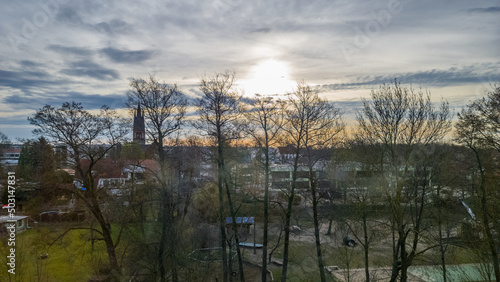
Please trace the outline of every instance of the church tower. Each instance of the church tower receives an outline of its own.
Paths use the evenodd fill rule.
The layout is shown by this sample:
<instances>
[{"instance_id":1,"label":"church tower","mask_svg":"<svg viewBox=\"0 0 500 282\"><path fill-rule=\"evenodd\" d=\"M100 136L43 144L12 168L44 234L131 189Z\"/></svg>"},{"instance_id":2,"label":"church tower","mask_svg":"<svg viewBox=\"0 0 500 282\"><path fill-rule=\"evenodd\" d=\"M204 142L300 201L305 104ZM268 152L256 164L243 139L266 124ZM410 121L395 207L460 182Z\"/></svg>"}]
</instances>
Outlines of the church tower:
<instances>
[{"instance_id":1,"label":"church tower","mask_svg":"<svg viewBox=\"0 0 500 282\"><path fill-rule=\"evenodd\" d=\"M133 134L133 141L136 142L141 145L145 145L145 125L144 116L139 103L135 115L134 113Z\"/></svg>"}]
</instances>

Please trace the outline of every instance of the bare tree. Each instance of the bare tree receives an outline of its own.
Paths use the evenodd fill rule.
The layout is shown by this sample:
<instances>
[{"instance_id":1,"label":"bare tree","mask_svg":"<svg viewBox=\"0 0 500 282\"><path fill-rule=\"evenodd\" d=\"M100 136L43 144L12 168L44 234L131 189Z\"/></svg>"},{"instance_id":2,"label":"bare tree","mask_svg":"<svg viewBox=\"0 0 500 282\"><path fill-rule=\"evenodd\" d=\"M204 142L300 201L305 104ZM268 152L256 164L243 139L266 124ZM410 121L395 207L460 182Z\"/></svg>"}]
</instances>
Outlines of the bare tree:
<instances>
[{"instance_id":1,"label":"bare tree","mask_svg":"<svg viewBox=\"0 0 500 282\"><path fill-rule=\"evenodd\" d=\"M449 272L447 269L447 263L449 259L449 255L453 249L452 240L454 235L454 231L463 221L463 214L464 210L457 197L461 191L461 186L468 185L468 174L470 167L469 160L471 159L471 155L465 147L444 143L430 145L428 150L420 153L422 165L418 169L421 171L424 167L429 173L428 177L432 184L429 191L430 197L424 213L430 227L428 232L422 232L423 238L423 242L429 246L435 246L437 256L425 256L431 259L434 264L440 263L442 272L443 281L450 281ZM464 194L460 195L464 200Z\"/></svg>"},{"instance_id":2,"label":"bare tree","mask_svg":"<svg viewBox=\"0 0 500 282\"><path fill-rule=\"evenodd\" d=\"M380 157L370 144L366 144L364 139L355 138L347 142L348 148L345 153L342 161L347 162L356 162L356 169L351 168L347 169L349 175L345 177L343 184L346 188L344 194L344 202L351 204L355 209L355 216L345 220L346 224L354 237L360 244L363 248L364 254L365 280L367 282L371 281L369 266L369 259L371 246L376 238L375 229L379 222L373 219L378 215L376 208L380 203L382 196L379 188L381 185L380 181L381 173Z\"/></svg>"},{"instance_id":3,"label":"bare tree","mask_svg":"<svg viewBox=\"0 0 500 282\"><path fill-rule=\"evenodd\" d=\"M292 181L288 197L288 204L285 216L285 229L283 263L282 274L282 281L286 281L287 274L289 247L290 223L297 179L297 172L300 165L304 166L308 172L309 186L311 190L313 210L313 216L317 257L321 281L326 281L321 248L319 229L319 222L317 209L318 201L317 188L318 190L318 183L315 170L316 165L322 160L324 160L325 154L318 150L332 148L338 141L344 128L344 123L341 118L341 112L331 103L320 98L317 92L304 82L298 82L296 91L289 96L288 105L285 111L285 118L287 121L283 127L288 140L292 142L295 148L293 164Z\"/></svg>"},{"instance_id":4,"label":"bare tree","mask_svg":"<svg viewBox=\"0 0 500 282\"><path fill-rule=\"evenodd\" d=\"M146 128L147 133L157 147L160 161L164 161L165 152L164 147L166 139L176 132L180 130L186 112L187 102L186 98L178 89L177 84L170 85L160 81L152 75L146 80L137 78L132 80L130 84L132 91L128 93L128 97L127 106L133 109L140 105L145 111L145 117L148 122Z\"/></svg>"},{"instance_id":5,"label":"bare tree","mask_svg":"<svg viewBox=\"0 0 500 282\"><path fill-rule=\"evenodd\" d=\"M252 109L244 114L249 121L248 133L253 139L264 155L264 218L263 243L262 266L262 281L267 281L267 260L268 242L269 208L269 196L270 174L270 147L276 145L281 128L283 124L283 115L281 101L276 101L271 97L261 97L257 96Z\"/></svg>"},{"instance_id":6,"label":"bare tree","mask_svg":"<svg viewBox=\"0 0 500 282\"><path fill-rule=\"evenodd\" d=\"M0 132L0 149L4 149L2 148L8 144L10 144L10 141L8 137L4 133Z\"/></svg>"},{"instance_id":7,"label":"bare tree","mask_svg":"<svg viewBox=\"0 0 500 282\"><path fill-rule=\"evenodd\" d=\"M74 189L70 191L79 198L89 210L100 225L101 230L94 230L101 235L106 245L110 268L118 273L120 272L116 252L116 248L120 240L121 231L117 238L113 240L110 216L105 213L106 203L101 200L105 191L97 187L93 171L96 166L122 139L126 132L124 127L119 122L115 112L103 105L100 114L93 114L83 109L82 105L74 102L70 103L65 102L60 109L47 105L37 111L33 116L28 118L31 124L37 126L33 133L50 138L52 141L65 144L70 149L69 153L78 174L82 178L85 191Z\"/></svg>"},{"instance_id":8,"label":"bare tree","mask_svg":"<svg viewBox=\"0 0 500 282\"><path fill-rule=\"evenodd\" d=\"M157 259L161 281L166 281L166 273L164 259L165 248L168 248L167 252L172 273L172 277L173 281L178 281L176 252L175 248L177 239L175 229L175 222L178 215L176 208L180 200L178 195L174 195L172 186L180 183L173 183L169 167L166 160L166 155L164 146L167 138L171 138L173 134L180 130L186 112L187 102L183 94L178 90L176 85L170 85L158 81L155 77L151 75L148 80L140 79L133 79L130 83L132 90L128 95L128 103L129 107L134 108L144 109L146 121L146 132L153 141L158 151L159 162L161 168L157 179L160 184L160 190L159 219L161 223L161 234L159 240Z\"/></svg>"},{"instance_id":9,"label":"bare tree","mask_svg":"<svg viewBox=\"0 0 500 282\"><path fill-rule=\"evenodd\" d=\"M4 133L0 132L0 154L3 154L4 149L10 144L10 141L8 137ZM2 165L0 165L0 177L3 177L3 173L4 174Z\"/></svg>"},{"instance_id":10,"label":"bare tree","mask_svg":"<svg viewBox=\"0 0 500 282\"><path fill-rule=\"evenodd\" d=\"M459 121L456 125L456 141L464 145L473 152L476 164L475 168L479 173L477 188L474 192L474 196L478 199L479 205L479 209L477 213L480 217L480 225L489 250L491 259L497 279L500 277L500 270L498 254L498 235L494 234L500 230L499 221L499 206L498 189L498 174L500 170L499 166L492 159L492 152L500 153L500 87L496 86L494 91L490 92L487 97L477 100L470 104L458 115Z\"/></svg>"},{"instance_id":11,"label":"bare tree","mask_svg":"<svg viewBox=\"0 0 500 282\"><path fill-rule=\"evenodd\" d=\"M386 184L388 188L386 192L391 207L394 232L393 251L393 261L391 281L395 281L401 272L401 281L407 281L407 270L417 254L417 247L420 237L420 225L422 217L418 215L416 222L408 219L405 213L403 198L405 190L405 183L409 171L412 167L412 156L417 146L424 146L442 139L449 130L451 125L449 108L446 102L441 103L439 111L435 110L430 99L430 93L403 87L396 80L393 85L383 85L377 90L372 90L371 95L372 101L363 100L363 109L357 113L358 129L358 136L379 147L384 170L389 170L384 174ZM421 215L423 204L417 212ZM407 243L409 239L412 243Z\"/></svg>"},{"instance_id":12,"label":"bare tree","mask_svg":"<svg viewBox=\"0 0 500 282\"><path fill-rule=\"evenodd\" d=\"M200 84L200 89L204 94L197 104L197 112L201 119L193 125L208 136L216 147L215 159L217 164L217 174L219 205L219 213L218 218L220 231L221 253L223 264L223 277L224 281L228 281L229 275L229 267L226 249L226 242L227 238L225 230L225 212L224 191L226 194L227 202L232 220L233 232L235 237L240 277L241 281L244 281L243 265L240 248L234 207L231 196L231 188L229 182L230 175L225 163L227 147L232 141L240 138L243 130L242 123L238 121L242 116L242 109L240 103L241 95L234 89L235 75L231 72L227 71L224 73L219 73L210 78L206 77L201 79Z\"/></svg>"}]
</instances>

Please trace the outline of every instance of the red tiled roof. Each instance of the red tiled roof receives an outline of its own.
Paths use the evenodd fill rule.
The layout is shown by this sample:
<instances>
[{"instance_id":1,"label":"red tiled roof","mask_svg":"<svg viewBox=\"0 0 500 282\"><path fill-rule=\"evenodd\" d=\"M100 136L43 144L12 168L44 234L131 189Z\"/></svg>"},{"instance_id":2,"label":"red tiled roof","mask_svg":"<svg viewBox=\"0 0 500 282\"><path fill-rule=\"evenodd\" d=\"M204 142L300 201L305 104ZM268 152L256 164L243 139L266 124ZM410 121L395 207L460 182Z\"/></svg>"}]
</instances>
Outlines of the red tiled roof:
<instances>
[{"instance_id":1,"label":"red tiled roof","mask_svg":"<svg viewBox=\"0 0 500 282\"><path fill-rule=\"evenodd\" d=\"M151 172L155 172L159 171L159 163L155 160L151 159L148 159L140 161L139 165L145 167L147 171Z\"/></svg>"},{"instance_id":2,"label":"red tiled roof","mask_svg":"<svg viewBox=\"0 0 500 282\"><path fill-rule=\"evenodd\" d=\"M96 171L99 178L119 178L122 176L123 164L113 160L109 159L102 159L96 163L92 171ZM86 159L82 159L81 161L80 159L80 164L84 171L87 170L90 164L90 160Z\"/></svg>"},{"instance_id":3,"label":"red tiled roof","mask_svg":"<svg viewBox=\"0 0 500 282\"><path fill-rule=\"evenodd\" d=\"M3 148L3 153L21 153L21 150L23 149L19 148L5 148L4 150Z\"/></svg>"}]
</instances>

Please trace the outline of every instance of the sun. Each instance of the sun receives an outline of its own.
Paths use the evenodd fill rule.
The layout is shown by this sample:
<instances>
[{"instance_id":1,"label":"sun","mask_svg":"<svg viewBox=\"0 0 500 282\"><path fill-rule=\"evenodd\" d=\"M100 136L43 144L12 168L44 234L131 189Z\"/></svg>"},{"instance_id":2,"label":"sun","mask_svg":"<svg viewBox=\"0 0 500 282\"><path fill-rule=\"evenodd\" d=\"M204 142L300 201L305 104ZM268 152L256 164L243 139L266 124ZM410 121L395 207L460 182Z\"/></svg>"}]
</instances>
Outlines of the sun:
<instances>
[{"instance_id":1,"label":"sun","mask_svg":"<svg viewBox=\"0 0 500 282\"><path fill-rule=\"evenodd\" d=\"M290 79L289 72L289 66L285 62L269 59L268 60L262 61L252 67L249 78L241 81L241 83L247 95L260 94L283 94L291 91L296 84L293 80Z\"/></svg>"}]
</instances>

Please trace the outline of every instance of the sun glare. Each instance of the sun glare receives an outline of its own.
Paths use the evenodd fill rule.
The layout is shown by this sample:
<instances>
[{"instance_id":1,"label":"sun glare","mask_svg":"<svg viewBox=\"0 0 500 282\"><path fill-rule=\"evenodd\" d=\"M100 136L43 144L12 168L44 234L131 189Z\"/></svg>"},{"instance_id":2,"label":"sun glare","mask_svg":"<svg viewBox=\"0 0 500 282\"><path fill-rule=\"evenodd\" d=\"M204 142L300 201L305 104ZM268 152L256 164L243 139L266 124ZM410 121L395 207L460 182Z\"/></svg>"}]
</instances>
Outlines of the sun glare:
<instances>
[{"instance_id":1,"label":"sun glare","mask_svg":"<svg viewBox=\"0 0 500 282\"><path fill-rule=\"evenodd\" d=\"M296 83L289 78L289 68L287 64L283 62L275 60L266 60L260 62L253 67L250 73L250 78L240 81L247 95L260 94L283 94L292 90Z\"/></svg>"}]
</instances>

